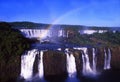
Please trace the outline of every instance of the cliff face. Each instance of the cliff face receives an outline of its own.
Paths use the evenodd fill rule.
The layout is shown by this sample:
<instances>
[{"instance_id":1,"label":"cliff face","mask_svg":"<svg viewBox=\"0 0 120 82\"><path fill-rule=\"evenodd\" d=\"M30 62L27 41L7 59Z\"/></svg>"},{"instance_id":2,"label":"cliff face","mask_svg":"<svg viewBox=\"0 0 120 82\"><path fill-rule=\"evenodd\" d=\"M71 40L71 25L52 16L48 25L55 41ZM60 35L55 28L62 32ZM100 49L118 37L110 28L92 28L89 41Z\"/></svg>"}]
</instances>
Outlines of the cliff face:
<instances>
[{"instance_id":1,"label":"cliff face","mask_svg":"<svg viewBox=\"0 0 120 82\"><path fill-rule=\"evenodd\" d=\"M115 47L111 48L112 52L111 65L112 68L116 69L120 69L120 47Z\"/></svg>"},{"instance_id":2,"label":"cliff face","mask_svg":"<svg viewBox=\"0 0 120 82\"><path fill-rule=\"evenodd\" d=\"M46 78L49 79L48 77L52 77L53 76L54 78L55 75L59 77L60 76L64 76L62 77L66 76L67 71L66 70L66 56L63 52L55 51L48 51L44 52L43 62L44 68L44 73Z\"/></svg>"},{"instance_id":3,"label":"cliff face","mask_svg":"<svg viewBox=\"0 0 120 82\"><path fill-rule=\"evenodd\" d=\"M63 80L67 77L66 64L66 56L63 52L55 51L45 51L43 55L43 59L44 71L44 75L45 79L53 82L58 82L58 78L60 82L61 81Z\"/></svg>"},{"instance_id":4,"label":"cliff face","mask_svg":"<svg viewBox=\"0 0 120 82\"><path fill-rule=\"evenodd\" d=\"M59 76L57 77L62 76L65 77L63 78L67 77L67 67L66 54L64 52L58 51L44 51L43 56L44 73L44 75L46 79L50 79L50 77ZM1 61L0 66L0 78L1 82L8 82L10 81L14 82L18 77L20 73L21 68L20 70L21 65L20 63L21 59L20 56L15 56L13 57L6 62L4 60L0 60ZM111 69L120 69L120 47L113 47L111 48L110 48L112 56L111 59ZM96 67L97 71L99 71L100 72L104 70L104 66L105 56L104 49L106 48L95 48L96 57L97 61L96 61L97 63ZM73 55L75 58L77 73L80 74L82 73L83 65L82 54L82 50L75 50L71 49L70 51ZM93 48L88 48L88 52L87 53L89 57L90 66L92 67L93 65ZM36 73L37 67L36 65L39 63L35 62L37 63L34 62L34 71L32 72ZM108 49L107 47L106 50ZM108 53L107 51L106 53Z\"/></svg>"},{"instance_id":5,"label":"cliff face","mask_svg":"<svg viewBox=\"0 0 120 82\"><path fill-rule=\"evenodd\" d=\"M59 52L61 53L54 51L46 51L44 54L44 60L43 58L44 64L44 68L45 76L47 75L51 75L62 74L66 72L67 72L66 67L67 67L66 64L66 54ZM106 53L108 54L108 48L95 48L96 60L96 67L97 71L102 72L104 70L105 54L104 49L106 49ZM111 59L110 66L111 64L111 69L120 69L120 53L119 55L120 51L120 47L118 47L112 48L114 47L110 48L111 54ZM82 56L81 50L72 50L72 54L74 55L75 59L77 72L80 73L82 72L83 65ZM93 67L93 51L92 53L93 49L92 48L88 48L88 52L89 60L91 68Z\"/></svg>"}]
</instances>

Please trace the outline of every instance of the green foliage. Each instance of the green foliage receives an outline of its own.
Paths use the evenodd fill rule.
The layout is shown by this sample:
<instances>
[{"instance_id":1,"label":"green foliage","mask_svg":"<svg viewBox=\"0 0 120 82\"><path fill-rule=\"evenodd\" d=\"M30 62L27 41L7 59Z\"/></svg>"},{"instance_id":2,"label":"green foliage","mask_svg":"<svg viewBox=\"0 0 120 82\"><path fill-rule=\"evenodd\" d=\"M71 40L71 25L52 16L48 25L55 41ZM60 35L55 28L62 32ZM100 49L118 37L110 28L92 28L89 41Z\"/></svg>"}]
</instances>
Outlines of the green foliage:
<instances>
[{"instance_id":1,"label":"green foliage","mask_svg":"<svg viewBox=\"0 0 120 82\"><path fill-rule=\"evenodd\" d=\"M12 56L21 55L24 51L24 50L29 48L30 46L29 41L28 43L28 39L24 38L20 32L19 31L12 28L11 27L9 24L2 22L4 23L0 23L0 60L1 58L6 60L6 63Z\"/></svg>"},{"instance_id":2,"label":"green foliage","mask_svg":"<svg viewBox=\"0 0 120 82\"><path fill-rule=\"evenodd\" d=\"M66 38L66 41L69 43L78 44L82 46L89 46L87 45L94 46L119 46L120 44L120 32L119 31L115 33L114 33L109 30L107 31L109 32L101 33L96 33L88 35L89 34L80 34L77 29L78 28L66 28L65 30L67 31L65 32L70 31L68 34L68 38ZM100 27L103 29L105 28Z\"/></svg>"},{"instance_id":3,"label":"green foliage","mask_svg":"<svg viewBox=\"0 0 120 82\"><path fill-rule=\"evenodd\" d=\"M37 28L46 28L50 26L49 24L43 24L30 22L25 21L23 22L14 22L8 23L14 28L18 28L16 29L24 28L28 28L32 29Z\"/></svg>"},{"instance_id":4,"label":"green foliage","mask_svg":"<svg viewBox=\"0 0 120 82\"><path fill-rule=\"evenodd\" d=\"M113 30L117 28L108 27L110 28L106 27L101 27L89 26L73 25L56 25L58 24L54 25L53 26L53 28L58 29L56 28L60 28L66 31L64 32L67 34L64 34L70 36L67 38L63 37L57 38L60 42L65 42L77 44L84 45L93 45L91 46L95 45L97 46L100 45L104 46L108 45L106 46L111 45L120 45L120 32L118 32L114 33L109 31ZM52 25L50 24L44 24L29 22L25 21L23 22L14 22L8 23L14 28L22 28L20 27L25 28L42 28L46 29L47 27L52 26ZM80 35L79 30L85 30L83 29L94 30L106 30L110 32L102 33L97 33L90 35L85 34L81 34ZM15 35L13 36L9 36L7 35L9 35L9 30L11 29L7 27L9 27L9 25L6 26L7 30L7 33L4 32L3 35L1 32L1 36L5 36L5 34L8 38L12 38L12 37L14 38L16 36L17 38L18 36L16 34L18 33L14 33L11 35ZM21 39L19 38L18 41L22 40L22 37ZM0 38L0 41L4 40ZM22 45L17 45L20 46ZM120 29L119 27L118 29ZM6 41L5 39L4 41ZM9 45L11 45L10 43ZM4 27L4 24L3 25ZM5 30L5 27L4 28ZM17 42L17 39L16 40Z\"/></svg>"},{"instance_id":5,"label":"green foliage","mask_svg":"<svg viewBox=\"0 0 120 82\"><path fill-rule=\"evenodd\" d=\"M91 37L97 38L95 39L100 40L108 45L120 45L120 32L112 33L114 32L106 32L104 33L98 33L92 34L94 35Z\"/></svg>"}]
</instances>

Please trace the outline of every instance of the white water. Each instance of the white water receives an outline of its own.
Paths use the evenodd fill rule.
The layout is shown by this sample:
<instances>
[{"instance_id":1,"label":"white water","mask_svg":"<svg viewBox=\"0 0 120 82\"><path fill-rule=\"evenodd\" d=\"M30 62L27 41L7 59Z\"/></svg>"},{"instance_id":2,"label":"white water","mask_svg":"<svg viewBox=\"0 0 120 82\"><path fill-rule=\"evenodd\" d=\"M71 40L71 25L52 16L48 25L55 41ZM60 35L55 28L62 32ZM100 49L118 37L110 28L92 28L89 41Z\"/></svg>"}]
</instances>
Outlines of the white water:
<instances>
[{"instance_id":1,"label":"white water","mask_svg":"<svg viewBox=\"0 0 120 82\"><path fill-rule=\"evenodd\" d=\"M93 50L93 70L96 74L96 65L97 61L95 51L94 47Z\"/></svg>"},{"instance_id":2,"label":"white water","mask_svg":"<svg viewBox=\"0 0 120 82\"><path fill-rule=\"evenodd\" d=\"M35 49L29 51L28 52L21 56L21 71L20 76L24 78L25 79L31 79L33 75L33 66L35 59L35 58L38 53L40 56L40 60L38 66L38 74L39 78L43 79L42 78L44 77L44 73L43 58L43 51L40 51L40 55L39 52L39 51ZM84 51L82 53L83 69L82 68L83 75L87 75L96 74L96 63L97 61L95 51L94 47L93 49L93 55L92 53L93 57L92 55L93 59L92 62L93 66L91 68L89 58L87 51L87 48L81 47L83 48L73 48L76 49ZM76 71L76 67L75 58L73 54L68 54L72 52L69 52L69 49L66 48L65 50L67 51L66 55L67 61L67 71L70 79L71 78L75 78L77 70ZM104 69L109 69L111 68L110 64L111 58L111 52L109 48L107 51L104 49L105 56L104 65ZM107 52L108 50L108 54Z\"/></svg>"},{"instance_id":3,"label":"white water","mask_svg":"<svg viewBox=\"0 0 120 82\"><path fill-rule=\"evenodd\" d=\"M104 61L104 69L107 69L107 54L105 48L104 50L104 58L105 56Z\"/></svg>"},{"instance_id":4,"label":"white water","mask_svg":"<svg viewBox=\"0 0 120 82\"><path fill-rule=\"evenodd\" d=\"M89 56L88 56L87 52L87 48L83 47L79 48L74 47L74 49L81 50L82 50L82 58L83 66L82 71L83 75L89 75L93 74L91 75L96 74L96 60L95 55L96 57L95 53L95 49L93 47L93 67L90 66Z\"/></svg>"},{"instance_id":5,"label":"white water","mask_svg":"<svg viewBox=\"0 0 120 82\"><path fill-rule=\"evenodd\" d=\"M82 73L85 74L86 72L86 67L85 58L84 54L82 54L82 58L83 64Z\"/></svg>"},{"instance_id":6,"label":"white water","mask_svg":"<svg viewBox=\"0 0 120 82\"><path fill-rule=\"evenodd\" d=\"M20 29L20 30L24 35L25 37L32 38L44 38L52 36L51 35L50 31L46 29Z\"/></svg>"},{"instance_id":7,"label":"white water","mask_svg":"<svg viewBox=\"0 0 120 82\"><path fill-rule=\"evenodd\" d=\"M108 51L108 55L105 49L104 50L104 54L105 52L104 57L105 55L104 62L104 69L107 70L105 69L110 69L111 68L110 64L111 58L111 52L109 48Z\"/></svg>"},{"instance_id":8,"label":"white water","mask_svg":"<svg viewBox=\"0 0 120 82\"><path fill-rule=\"evenodd\" d=\"M42 38L43 39L48 37L55 36L55 35L59 37L63 36L64 38L65 36L64 30L62 30L62 29L57 31L56 29L57 33L56 31L57 34L54 33L54 29L53 31L50 29L20 29L20 30L23 34L25 37L30 38Z\"/></svg>"},{"instance_id":9,"label":"white water","mask_svg":"<svg viewBox=\"0 0 120 82\"><path fill-rule=\"evenodd\" d=\"M21 71L20 76L24 78L25 79L30 79L32 77L33 71L33 66L35 59L36 54L38 53L36 49L35 49L28 51L28 52L21 56Z\"/></svg>"},{"instance_id":10,"label":"white water","mask_svg":"<svg viewBox=\"0 0 120 82\"><path fill-rule=\"evenodd\" d=\"M110 66L111 64L110 65L111 59L111 52L109 48L108 50L108 60L107 65L107 69L110 69L112 67Z\"/></svg>"},{"instance_id":11,"label":"white water","mask_svg":"<svg viewBox=\"0 0 120 82\"><path fill-rule=\"evenodd\" d=\"M93 30L87 29L89 30L81 30L82 32L82 34L88 34L99 33L103 33L108 31L106 30Z\"/></svg>"},{"instance_id":12,"label":"white water","mask_svg":"<svg viewBox=\"0 0 120 82\"><path fill-rule=\"evenodd\" d=\"M86 67L82 70L84 70L83 73L85 75L93 74L94 73L91 67L90 68L90 63L89 58L87 52L87 48L84 48L83 51L85 53L82 53L83 57L83 67Z\"/></svg>"},{"instance_id":13,"label":"white water","mask_svg":"<svg viewBox=\"0 0 120 82\"><path fill-rule=\"evenodd\" d=\"M71 55L70 53L70 56L67 52L66 54L67 58L67 70L70 78L71 77L75 77L76 75L76 67L75 58L72 53Z\"/></svg>"},{"instance_id":14,"label":"white water","mask_svg":"<svg viewBox=\"0 0 120 82\"><path fill-rule=\"evenodd\" d=\"M40 54L40 59L38 67L39 75L40 78L42 79L44 76L44 72L43 59L43 51L41 51Z\"/></svg>"}]
</instances>

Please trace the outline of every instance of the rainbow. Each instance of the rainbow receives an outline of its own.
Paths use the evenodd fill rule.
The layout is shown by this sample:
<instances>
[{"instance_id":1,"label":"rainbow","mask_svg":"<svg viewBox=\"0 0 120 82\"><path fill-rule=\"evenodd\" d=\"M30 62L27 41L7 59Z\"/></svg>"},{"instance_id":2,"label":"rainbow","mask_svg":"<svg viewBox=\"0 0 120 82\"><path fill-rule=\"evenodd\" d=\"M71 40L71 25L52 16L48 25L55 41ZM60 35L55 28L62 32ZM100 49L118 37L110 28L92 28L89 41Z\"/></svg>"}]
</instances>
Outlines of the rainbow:
<instances>
[{"instance_id":1,"label":"rainbow","mask_svg":"<svg viewBox=\"0 0 120 82\"><path fill-rule=\"evenodd\" d=\"M55 24L59 24L60 21L62 21L64 18L71 15L79 11L79 10L82 10L85 9L86 7L85 8L77 8L67 12L59 17L55 21L53 21L53 23L47 27L46 31L41 34L39 38L40 38L40 40L43 39L45 36L47 36L47 35L50 29L53 27L53 25L55 25ZM88 7L88 6L87 6Z\"/></svg>"}]
</instances>

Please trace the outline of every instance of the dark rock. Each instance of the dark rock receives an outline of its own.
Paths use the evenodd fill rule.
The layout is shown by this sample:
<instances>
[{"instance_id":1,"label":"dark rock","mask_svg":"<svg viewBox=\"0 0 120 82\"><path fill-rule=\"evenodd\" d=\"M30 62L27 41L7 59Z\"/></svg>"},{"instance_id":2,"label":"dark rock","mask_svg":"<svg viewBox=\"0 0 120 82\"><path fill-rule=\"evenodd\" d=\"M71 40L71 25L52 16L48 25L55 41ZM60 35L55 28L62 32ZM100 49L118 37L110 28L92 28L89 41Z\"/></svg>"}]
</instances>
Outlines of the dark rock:
<instances>
[{"instance_id":1,"label":"dark rock","mask_svg":"<svg viewBox=\"0 0 120 82\"><path fill-rule=\"evenodd\" d=\"M66 55L64 53L55 51L47 51L45 52L44 53L44 58L43 56L44 66L44 70L45 76L56 75L61 75L66 74Z\"/></svg>"}]
</instances>

